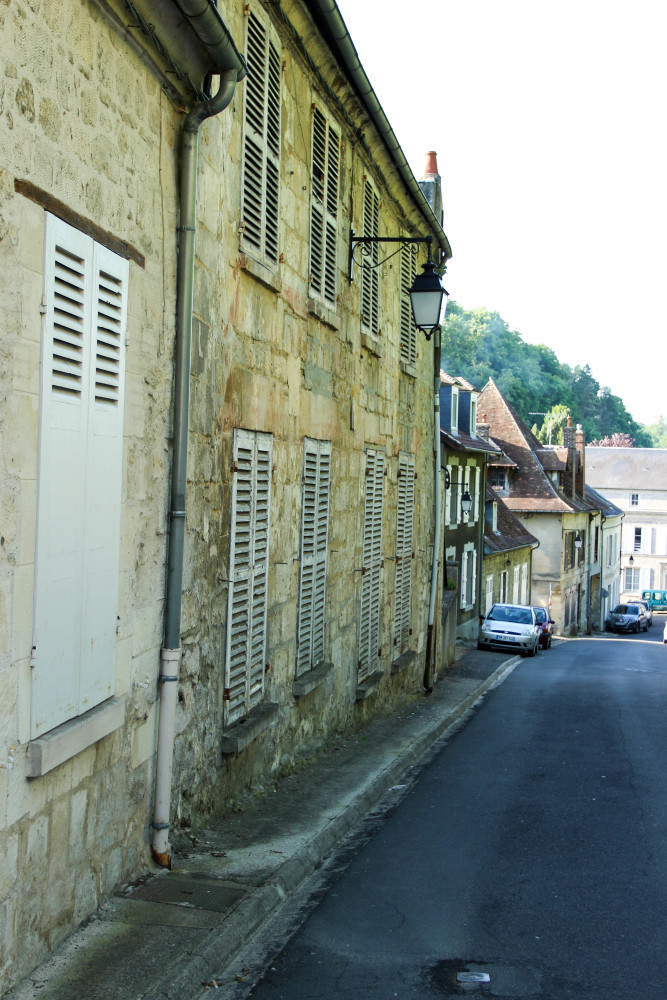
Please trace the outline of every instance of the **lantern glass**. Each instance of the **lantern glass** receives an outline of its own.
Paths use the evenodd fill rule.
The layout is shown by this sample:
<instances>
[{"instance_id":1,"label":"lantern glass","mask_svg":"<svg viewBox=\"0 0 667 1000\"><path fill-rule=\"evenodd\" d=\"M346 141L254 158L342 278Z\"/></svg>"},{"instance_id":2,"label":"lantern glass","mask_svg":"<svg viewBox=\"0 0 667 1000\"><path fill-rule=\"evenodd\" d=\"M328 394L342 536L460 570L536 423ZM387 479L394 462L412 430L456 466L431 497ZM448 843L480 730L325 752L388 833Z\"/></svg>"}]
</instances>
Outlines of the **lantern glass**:
<instances>
[{"instance_id":1,"label":"lantern glass","mask_svg":"<svg viewBox=\"0 0 667 1000\"><path fill-rule=\"evenodd\" d=\"M413 284L409 291L415 325L421 330L430 330L439 325L444 317L443 302L447 293L442 284L440 277L435 270L435 265L431 260L423 264L423 273L416 276Z\"/></svg>"}]
</instances>

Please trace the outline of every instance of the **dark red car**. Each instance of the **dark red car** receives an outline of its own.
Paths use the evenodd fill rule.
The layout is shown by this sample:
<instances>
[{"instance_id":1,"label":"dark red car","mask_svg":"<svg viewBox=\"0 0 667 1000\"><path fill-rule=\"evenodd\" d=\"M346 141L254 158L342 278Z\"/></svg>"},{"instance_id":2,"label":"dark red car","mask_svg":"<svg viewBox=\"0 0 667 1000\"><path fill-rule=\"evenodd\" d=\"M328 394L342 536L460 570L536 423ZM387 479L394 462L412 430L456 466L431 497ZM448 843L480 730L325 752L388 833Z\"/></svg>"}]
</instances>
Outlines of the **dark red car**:
<instances>
[{"instance_id":1,"label":"dark red car","mask_svg":"<svg viewBox=\"0 0 667 1000\"><path fill-rule=\"evenodd\" d=\"M533 607L535 613L537 625L540 627L539 643L540 647L544 649L550 648L552 640L554 620L549 618L546 609L539 607Z\"/></svg>"}]
</instances>

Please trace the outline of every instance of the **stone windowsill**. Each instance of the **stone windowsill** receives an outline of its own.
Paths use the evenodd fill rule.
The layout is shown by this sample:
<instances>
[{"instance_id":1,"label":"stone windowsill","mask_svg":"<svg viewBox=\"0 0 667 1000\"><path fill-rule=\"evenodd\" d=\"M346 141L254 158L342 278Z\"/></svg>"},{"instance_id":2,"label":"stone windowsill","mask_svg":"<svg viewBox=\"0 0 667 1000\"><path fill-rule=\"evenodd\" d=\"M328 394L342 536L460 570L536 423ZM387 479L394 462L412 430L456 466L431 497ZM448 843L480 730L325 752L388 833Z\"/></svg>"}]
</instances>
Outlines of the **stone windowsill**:
<instances>
[{"instance_id":1,"label":"stone windowsill","mask_svg":"<svg viewBox=\"0 0 667 1000\"><path fill-rule=\"evenodd\" d=\"M330 308L312 297L308 297L307 302L307 308L309 313L317 318L326 325L337 331L341 331L342 321L340 316Z\"/></svg>"},{"instance_id":2,"label":"stone windowsill","mask_svg":"<svg viewBox=\"0 0 667 1000\"><path fill-rule=\"evenodd\" d=\"M221 739L221 750L223 754L237 754L246 748L257 738L270 727L277 716L279 707L277 703L264 703L253 708L245 718L236 723L229 729L225 731Z\"/></svg>"},{"instance_id":3,"label":"stone windowsill","mask_svg":"<svg viewBox=\"0 0 667 1000\"><path fill-rule=\"evenodd\" d=\"M293 695L296 697L302 697L310 693L322 684L325 679L334 670L334 664L329 661L323 661L315 668L301 675L294 680L292 688Z\"/></svg>"},{"instance_id":4,"label":"stone windowsill","mask_svg":"<svg viewBox=\"0 0 667 1000\"><path fill-rule=\"evenodd\" d=\"M27 747L27 777L34 778L41 776L85 750L113 732L123 724L125 716L125 696L106 701L78 717L62 724L55 729L31 741Z\"/></svg>"},{"instance_id":5,"label":"stone windowsill","mask_svg":"<svg viewBox=\"0 0 667 1000\"><path fill-rule=\"evenodd\" d=\"M360 684L356 687L356 701L363 701L370 697L378 688L381 680L385 674L382 670L377 670L372 673Z\"/></svg>"},{"instance_id":6,"label":"stone windowsill","mask_svg":"<svg viewBox=\"0 0 667 1000\"><path fill-rule=\"evenodd\" d=\"M267 266L249 256L242 254L239 259L235 262L241 271L251 276L274 291L278 293L282 292L282 282L278 274L273 271Z\"/></svg>"},{"instance_id":7,"label":"stone windowsill","mask_svg":"<svg viewBox=\"0 0 667 1000\"><path fill-rule=\"evenodd\" d=\"M400 369L403 374L408 375L414 378L418 377L417 376L417 371L416 366L409 363L401 360L399 363Z\"/></svg>"},{"instance_id":8,"label":"stone windowsill","mask_svg":"<svg viewBox=\"0 0 667 1000\"><path fill-rule=\"evenodd\" d=\"M365 333L361 333L361 346L368 351L368 353L379 358L384 357L384 348L380 339Z\"/></svg>"},{"instance_id":9,"label":"stone windowsill","mask_svg":"<svg viewBox=\"0 0 667 1000\"><path fill-rule=\"evenodd\" d=\"M402 672L413 666L416 662L418 658L418 654L412 650L407 650L402 654L392 663L391 670L392 675L394 675Z\"/></svg>"}]
</instances>

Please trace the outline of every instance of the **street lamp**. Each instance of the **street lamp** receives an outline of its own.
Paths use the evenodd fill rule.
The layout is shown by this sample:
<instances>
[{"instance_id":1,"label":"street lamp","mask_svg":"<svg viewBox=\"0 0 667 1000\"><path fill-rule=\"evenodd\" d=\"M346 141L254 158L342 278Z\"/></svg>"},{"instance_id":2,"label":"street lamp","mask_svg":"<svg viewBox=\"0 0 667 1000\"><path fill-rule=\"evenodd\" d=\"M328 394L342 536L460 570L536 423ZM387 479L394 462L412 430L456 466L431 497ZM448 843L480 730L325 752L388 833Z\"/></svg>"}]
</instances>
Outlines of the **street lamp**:
<instances>
[{"instance_id":1,"label":"street lamp","mask_svg":"<svg viewBox=\"0 0 667 1000\"><path fill-rule=\"evenodd\" d=\"M467 489L463 494L461 500L461 508L462 512L466 517L470 514L472 508L473 502L472 497Z\"/></svg>"},{"instance_id":2,"label":"street lamp","mask_svg":"<svg viewBox=\"0 0 667 1000\"><path fill-rule=\"evenodd\" d=\"M426 339L430 339L433 329L439 325L444 317L443 300L448 294L442 283L440 276L437 272L435 263L430 258L423 266L423 273L416 276L412 286L409 291L414 321L416 327L424 332Z\"/></svg>"},{"instance_id":3,"label":"street lamp","mask_svg":"<svg viewBox=\"0 0 667 1000\"><path fill-rule=\"evenodd\" d=\"M632 554L631 554L628 561L630 566L633 566L634 562L634 558Z\"/></svg>"},{"instance_id":4,"label":"street lamp","mask_svg":"<svg viewBox=\"0 0 667 1000\"><path fill-rule=\"evenodd\" d=\"M577 531L574 541L574 545L576 549L581 549L582 545L582 539L579 531Z\"/></svg>"}]
</instances>

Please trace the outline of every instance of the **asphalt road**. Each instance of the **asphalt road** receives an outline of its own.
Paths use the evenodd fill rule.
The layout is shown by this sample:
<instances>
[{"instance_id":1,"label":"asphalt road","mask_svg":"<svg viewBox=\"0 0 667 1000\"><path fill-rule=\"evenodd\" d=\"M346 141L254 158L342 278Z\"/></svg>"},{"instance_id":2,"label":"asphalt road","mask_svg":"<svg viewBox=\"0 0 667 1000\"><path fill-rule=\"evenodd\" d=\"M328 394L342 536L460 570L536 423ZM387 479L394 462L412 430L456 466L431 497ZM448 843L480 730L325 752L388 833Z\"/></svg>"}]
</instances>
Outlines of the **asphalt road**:
<instances>
[{"instance_id":1,"label":"asphalt road","mask_svg":"<svg viewBox=\"0 0 667 1000\"><path fill-rule=\"evenodd\" d=\"M401 804L381 817L327 868L297 916L286 917L267 944L268 968L256 986L236 985L234 995L260 1000L439 1000L463 996L545 1000L664 1000L667 993L667 744L664 715L667 704L667 646L662 645L663 616L657 616L653 628L645 635L566 640L520 665L407 787ZM316 906L277 956L271 953L315 901ZM489 976L488 982L463 983L460 975Z\"/></svg>"}]
</instances>

